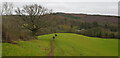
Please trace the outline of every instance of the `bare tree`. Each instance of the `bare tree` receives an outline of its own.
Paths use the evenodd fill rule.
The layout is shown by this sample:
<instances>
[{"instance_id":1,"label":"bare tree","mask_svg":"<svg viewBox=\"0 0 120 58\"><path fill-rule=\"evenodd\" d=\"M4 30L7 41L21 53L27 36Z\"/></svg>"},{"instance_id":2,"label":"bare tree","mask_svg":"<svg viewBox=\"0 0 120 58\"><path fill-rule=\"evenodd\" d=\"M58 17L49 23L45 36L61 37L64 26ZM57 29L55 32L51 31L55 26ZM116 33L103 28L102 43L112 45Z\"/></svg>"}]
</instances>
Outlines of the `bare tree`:
<instances>
[{"instance_id":1,"label":"bare tree","mask_svg":"<svg viewBox=\"0 0 120 58\"><path fill-rule=\"evenodd\" d=\"M9 2L3 2L2 6L2 10L1 14L4 15L12 15L13 7L13 3Z\"/></svg>"},{"instance_id":2,"label":"bare tree","mask_svg":"<svg viewBox=\"0 0 120 58\"><path fill-rule=\"evenodd\" d=\"M41 5L34 4L32 5L27 5L22 7L24 8L17 8L17 10L15 11L20 18L21 18L24 23L22 25L23 27L31 31L34 36L36 35L38 34L36 34L39 29L42 28L46 27L46 21L43 19L42 19L47 13L47 15L51 14L52 11L47 9L47 8L41 6Z\"/></svg>"}]
</instances>

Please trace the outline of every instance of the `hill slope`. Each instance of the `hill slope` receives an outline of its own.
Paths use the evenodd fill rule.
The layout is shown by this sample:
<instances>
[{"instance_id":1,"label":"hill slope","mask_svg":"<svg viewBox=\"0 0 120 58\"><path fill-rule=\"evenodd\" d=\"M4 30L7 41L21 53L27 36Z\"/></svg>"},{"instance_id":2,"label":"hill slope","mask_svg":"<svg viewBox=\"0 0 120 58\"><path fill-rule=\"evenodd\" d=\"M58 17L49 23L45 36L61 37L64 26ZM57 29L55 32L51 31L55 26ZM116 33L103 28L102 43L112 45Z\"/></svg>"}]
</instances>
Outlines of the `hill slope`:
<instances>
[{"instance_id":1,"label":"hill slope","mask_svg":"<svg viewBox=\"0 0 120 58\"><path fill-rule=\"evenodd\" d=\"M18 44L15 44L3 43L3 56L117 56L118 54L118 40L116 39L105 39L97 38L89 37L81 35L69 33L57 33L58 35L55 40L52 40L52 36L54 36L54 34L51 34L38 36L39 40L25 41L18 41Z\"/></svg>"},{"instance_id":2,"label":"hill slope","mask_svg":"<svg viewBox=\"0 0 120 58\"><path fill-rule=\"evenodd\" d=\"M118 17L117 16L113 16L101 15L95 15L81 14L74 14L70 13L72 14L68 13L62 13L60 14L58 13L59 16L71 19L78 19L78 21L81 20L81 21L92 22L104 23L109 22L107 23L112 23L116 24L118 20Z\"/></svg>"}]
</instances>

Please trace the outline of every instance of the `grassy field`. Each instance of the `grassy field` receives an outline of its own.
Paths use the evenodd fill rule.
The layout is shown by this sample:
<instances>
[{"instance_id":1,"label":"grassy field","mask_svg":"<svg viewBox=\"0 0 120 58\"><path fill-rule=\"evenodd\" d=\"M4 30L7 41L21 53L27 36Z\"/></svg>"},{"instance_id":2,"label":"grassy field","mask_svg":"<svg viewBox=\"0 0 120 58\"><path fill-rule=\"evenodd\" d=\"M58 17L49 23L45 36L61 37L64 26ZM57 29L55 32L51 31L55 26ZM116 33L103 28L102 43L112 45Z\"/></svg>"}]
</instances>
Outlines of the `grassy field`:
<instances>
[{"instance_id":1,"label":"grassy field","mask_svg":"<svg viewBox=\"0 0 120 58\"><path fill-rule=\"evenodd\" d=\"M54 36L54 34L51 34L38 36L38 40L24 41L20 41L16 42L19 44L15 44L3 43L3 51L2 55L5 56L48 56L49 52L50 54L51 48L55 48L51 51L53 52L52 55L53 56L118 56L118 40L116 39L105 39L97 38L89 37L81 35L69 33L57 33L58 35L55 40L52 40L52 36ZM52 43L52 47L51 45Z\"/></svg>"},{"instance_id":2,"label":"grassy field","mask_svg":"<svg viewBox=\"0 0 120 58\"><path fill-rule=\"evenodd\" d=\"M2 57L2 43L0 43L0 57Z\"/></svg>"}]
</instances>

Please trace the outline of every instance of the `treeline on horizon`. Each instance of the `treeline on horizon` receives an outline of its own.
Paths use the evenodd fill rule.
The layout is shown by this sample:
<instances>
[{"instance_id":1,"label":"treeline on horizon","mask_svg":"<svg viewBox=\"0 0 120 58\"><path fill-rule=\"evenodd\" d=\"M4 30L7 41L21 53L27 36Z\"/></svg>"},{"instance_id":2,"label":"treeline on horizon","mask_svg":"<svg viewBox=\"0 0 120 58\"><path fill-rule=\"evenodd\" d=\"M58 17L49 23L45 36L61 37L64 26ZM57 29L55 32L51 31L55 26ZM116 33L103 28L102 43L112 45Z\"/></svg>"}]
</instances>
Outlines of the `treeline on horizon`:
<instances>
[{"instance_id":1,"label":"treeline on horizon","mask_svg":"<svg viewBox=\"0 0 120 58\"><path fill-rule=\"evenodd\" d=\"M43 13L41 16L35 15L2 15L2 40L3 42L14 43L14 41L22 40L26 41L27 40L31 40L36 39L36 36L43 35L43 34L60 33L75 33L88 36L92 37L109 38L117 38L115 39L119 38L118 33L118 28L117 23L113 22L99 22L100 18L98 21L94 21L90 22L91 21L84 21L82 17L72 15L64 14L54 13L50 13L52 14L47 14L43 15ZM37 8L37 5L33 5L31 6L36 6ZM92 18L96 20L98 20L94 18L94 17ZM31 21L32 19L30 18L33 18L33 21ZM33 22L35 23L30 23ZM95 15L91 15L93 16Z\"/></svg>"}]
</instances>

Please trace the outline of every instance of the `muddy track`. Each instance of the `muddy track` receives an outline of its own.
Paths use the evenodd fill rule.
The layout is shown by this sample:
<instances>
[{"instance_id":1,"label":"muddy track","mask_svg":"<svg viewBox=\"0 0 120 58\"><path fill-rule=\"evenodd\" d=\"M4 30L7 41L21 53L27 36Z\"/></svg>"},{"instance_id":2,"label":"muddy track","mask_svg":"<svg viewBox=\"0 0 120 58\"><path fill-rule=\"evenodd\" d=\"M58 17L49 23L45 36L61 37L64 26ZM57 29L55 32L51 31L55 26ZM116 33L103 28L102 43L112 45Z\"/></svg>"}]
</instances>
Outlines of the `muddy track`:
<instances>
[{"instance_id":1,"label":"muddy track","mask_svg":"<svg viewBox=\"0 0 120 58\"><path fill-rule=\"evenodd\" d=\"M49 51L48 56L53 56L54 52L54 48L53 41L55 40L51 40L50 45L50 53Z\"/></svg>"}]
</instances>

